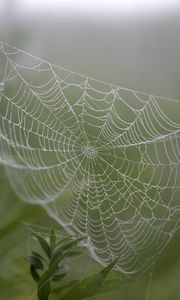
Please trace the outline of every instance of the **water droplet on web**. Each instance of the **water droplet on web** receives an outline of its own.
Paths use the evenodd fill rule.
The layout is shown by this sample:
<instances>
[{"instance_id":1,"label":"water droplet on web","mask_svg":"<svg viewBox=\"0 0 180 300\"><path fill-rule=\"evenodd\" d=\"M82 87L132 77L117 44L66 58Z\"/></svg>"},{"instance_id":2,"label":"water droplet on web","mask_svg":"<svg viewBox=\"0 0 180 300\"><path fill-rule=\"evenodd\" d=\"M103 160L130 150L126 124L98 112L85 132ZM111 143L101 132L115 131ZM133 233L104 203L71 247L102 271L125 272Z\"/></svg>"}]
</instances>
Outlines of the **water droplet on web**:
<instances>
[{"instance_id":1,"label":"water droplet on web","mask_svg":"<svg viewBox=\"0 0 180 300\"><path fill-rule=\"evenodd\" d=\"M4 91L4 83L0 82L0 91Z\"/></svg>"}]
</instances>

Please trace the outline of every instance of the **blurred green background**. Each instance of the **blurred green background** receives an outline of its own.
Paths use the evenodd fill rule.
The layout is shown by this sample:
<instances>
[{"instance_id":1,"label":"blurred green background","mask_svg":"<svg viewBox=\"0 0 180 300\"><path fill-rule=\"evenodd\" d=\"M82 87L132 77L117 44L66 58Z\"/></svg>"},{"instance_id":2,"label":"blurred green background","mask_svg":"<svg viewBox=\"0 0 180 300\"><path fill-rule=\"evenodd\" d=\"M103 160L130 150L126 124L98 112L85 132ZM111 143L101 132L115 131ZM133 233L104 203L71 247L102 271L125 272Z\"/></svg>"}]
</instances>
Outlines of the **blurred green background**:
<instances>
[{"instance_id":1,"label":"blurred green background","mask_svg":"<svg viewBox=\"0 0 180 300\"><path fill-rule=\"evenodd\" d=\"M28 52L66 68L85 75L132 89L139 90L162 96L180 99L179 75L180 71L180 24L179 11L175 10L165 14L150 16L133 16L129 17L121 15L115 17L101 14L91 15L64 13L59 9L55 12L49 12L45 10L28 10L22 7L19 1L0 0L0 39ZM13 192L6 178L5 172L1 166L0 171L0 291L0 300L17 299L35 299L35 288L28 272L28 265L23 257L28 256L30 249L30 242L27 228L23 222L35 223L44 226L53 224L61 233L65 234L63 230L49 218L39 206L32 206L22 202ZM180 300L180 233L178 231L159 258L154 267L148 300ZM106 295L93 297L95 299L132 300L145 300L148 289L149 276L145 275L134 279L129 286L122 287L116 292ZM82 258L74 259L71 264L73 278L84 276L101 267L85 254Z\"/></svg>"}]
</instances>

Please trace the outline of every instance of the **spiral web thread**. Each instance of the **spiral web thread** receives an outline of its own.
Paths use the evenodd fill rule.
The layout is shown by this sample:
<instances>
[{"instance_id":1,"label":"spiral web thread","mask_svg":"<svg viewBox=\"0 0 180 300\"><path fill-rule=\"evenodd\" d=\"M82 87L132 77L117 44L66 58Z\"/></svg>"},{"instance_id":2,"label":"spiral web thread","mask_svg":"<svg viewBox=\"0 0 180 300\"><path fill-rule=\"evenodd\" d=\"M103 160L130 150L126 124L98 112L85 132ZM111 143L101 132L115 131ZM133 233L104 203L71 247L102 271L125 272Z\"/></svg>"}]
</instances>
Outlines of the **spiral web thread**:
<instances>
[{"instance_id":1,"label":"spiral web thread","mask_svg":"<svg viewBox=\"0 0 180 300\"><path fill-rule=\"evenodd\" d=\"M26 201L43 205L52 216L69 231L87 236L86 245L94 258L103 264L107 264L115 257L119 256L117 269L125 273L134 273L144 270L154 262L179 227L180 147L179 139L180 135L180 126L179 117L180 101L151 95L95 80L54 65L20 50L1 41L0 49L0 162L4 165L11 184L17 194Z\"/></svg>"}]
</instances>

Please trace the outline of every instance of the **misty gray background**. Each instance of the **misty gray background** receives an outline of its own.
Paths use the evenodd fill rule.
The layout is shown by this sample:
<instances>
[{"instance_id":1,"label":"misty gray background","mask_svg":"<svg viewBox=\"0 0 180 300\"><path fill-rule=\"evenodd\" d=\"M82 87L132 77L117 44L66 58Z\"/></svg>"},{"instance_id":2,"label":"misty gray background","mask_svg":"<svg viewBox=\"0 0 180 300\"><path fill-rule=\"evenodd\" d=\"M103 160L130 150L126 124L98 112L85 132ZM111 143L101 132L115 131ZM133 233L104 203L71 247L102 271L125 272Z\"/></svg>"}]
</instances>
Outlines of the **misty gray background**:
<instances>
[{"instance_id":1,"label":"misty gray background","mask_svg":"<svg viewBox=\"0 0 180 300\"><path fill-rule=\"evenodd\" d=\"M37 56L76 72L121 86L163 96L175 98L180 98L179 77L180 69L180 13L179 9L164 13L138 15L138 14L127 16L122 13L106 15L100 12L97 14L87 14L68 12L58 8L56 12L49 12L44 9L36 11L28 11L21 8L16 0L0 0L1 5L0 18L0 39Z\"/></svg>"}]
</instances>

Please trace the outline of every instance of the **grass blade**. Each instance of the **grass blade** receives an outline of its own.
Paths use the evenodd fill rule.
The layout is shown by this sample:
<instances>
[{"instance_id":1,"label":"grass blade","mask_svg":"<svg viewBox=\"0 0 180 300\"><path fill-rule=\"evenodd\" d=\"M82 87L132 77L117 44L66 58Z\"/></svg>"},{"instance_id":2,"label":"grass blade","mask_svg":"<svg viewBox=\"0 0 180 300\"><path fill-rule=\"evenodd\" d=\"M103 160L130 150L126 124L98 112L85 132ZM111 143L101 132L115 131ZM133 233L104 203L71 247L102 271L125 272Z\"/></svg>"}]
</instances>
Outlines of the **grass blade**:
<instances>
[{"instance_id":1,"label":"grass blade","mask_svg":"<svg viewBox=\"0 0 180 300\"><path fill-rule=\"evenodd\" d=\"M51 258L51 250L49 245L47 241L39 235L35 233L34 234L35 238L36 237L40 244L42 248L48 257L49 258Z\"/></svg>"},{"instance_id":2,"label":"grass blade","mask_svg":"<svg viewBox=\"0 0 180 300\"><path fill-rule=\"evenodd\" d=\"M95 295L105 280L110 271L112 270L116 263L118 259L119 258L117 258L99 273L88 277L78 283L72 288L62 297L57 300L79 300L83 299L87 297L91 297Z\"/></svg>"}]
</instances>

